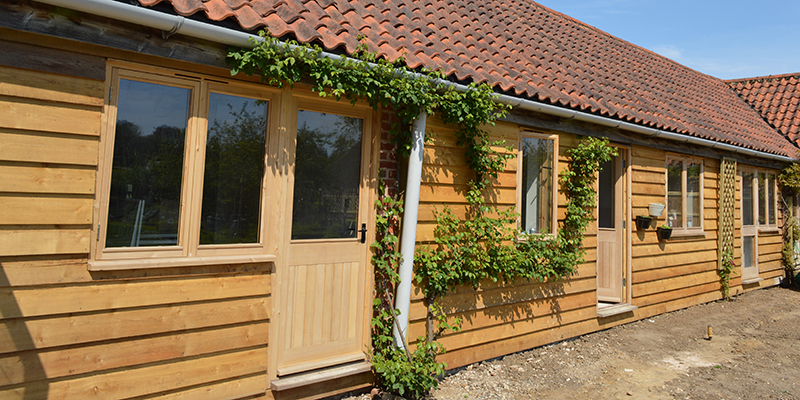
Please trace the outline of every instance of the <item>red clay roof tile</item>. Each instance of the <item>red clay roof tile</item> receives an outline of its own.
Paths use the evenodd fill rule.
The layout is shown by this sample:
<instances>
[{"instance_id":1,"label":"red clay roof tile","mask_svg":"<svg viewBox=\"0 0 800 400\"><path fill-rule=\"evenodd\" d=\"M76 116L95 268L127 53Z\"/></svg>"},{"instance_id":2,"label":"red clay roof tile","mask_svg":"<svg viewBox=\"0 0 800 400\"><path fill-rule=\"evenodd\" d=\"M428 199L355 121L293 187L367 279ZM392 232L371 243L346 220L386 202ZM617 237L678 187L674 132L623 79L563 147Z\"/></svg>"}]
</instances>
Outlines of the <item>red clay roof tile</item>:
<instances>
[{"instance_id":1,"label":"red clay roof tile","mask_svg":"<svg viewBox=\"0 0 800 400\"><path fill-rule=\"evenodd\" d=\"M797 106L800 101L800 73L782 75L728 80L727 83L749 104L762 115L765 121L796 143L800 145L800 111Z\"/></svg>"},{"instance_id":2,"label":"red clay roof tile","mask_svg":"<svg viewBox=\"0 0 800 400\"><path fill-rule=\"evenodd\" d=\"M407 50L408 66L437 69L461 81L488 82L500 91L551 104L594 113L634 123L784 155L794 155L795 147L766 123L721 80L700 73L531 1L505 2L498 0L473 1L463 0L204 0L139 0L142 5L151 6L163 1L169 2L182 16L204 11L212 21L232 18L248 31L264 27L277 37L292 35L302 42L318 41L328 50L341 49L352 54L358 44L356 36L362 33L371 49L390 59L395 59ZM769 107L771 114L784 110L776 128L798 140L797 117L790 123L786 123L797 110L780 102L799 97L797 75L767 89L778 90L779 95L761 90L761 83L742 81L737 91L742 97ZM771 102L781 96L776 105Z\"/></svg>"}]
</instances>

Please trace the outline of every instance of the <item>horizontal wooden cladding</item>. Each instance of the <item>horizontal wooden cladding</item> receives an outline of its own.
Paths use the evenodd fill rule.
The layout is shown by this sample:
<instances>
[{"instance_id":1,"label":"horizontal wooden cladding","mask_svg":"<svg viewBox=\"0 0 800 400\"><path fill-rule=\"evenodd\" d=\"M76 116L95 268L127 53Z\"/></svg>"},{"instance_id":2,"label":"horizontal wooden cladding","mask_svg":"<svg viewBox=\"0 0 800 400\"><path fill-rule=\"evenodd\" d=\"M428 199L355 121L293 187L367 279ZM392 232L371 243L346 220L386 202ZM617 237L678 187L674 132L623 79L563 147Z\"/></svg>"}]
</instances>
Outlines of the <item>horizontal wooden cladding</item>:
<instances>
[{"instance_id":1,"label":"horizontal wooden cladding","mask_svg":"<svg viewBox=\"0 0 800 400\"><path fill-rule=\"evenodd\" d=\"M28 399L32 398L49 400L103 398L127 398L174 390L220 380L266 372L267 356L267 347L259 348L202 357L198 357L176 361L105 373L92 374L74 379L30 382L0 390L0 399Z\"/></svg>"},{"instance_id":2,"label":"horizontal wooden cladding","mask_svg":"<svg viewBox=\"0 0 800 400\"><path fill-rule=\"evenodd\" d=\"M97 137L79 136L40 132L29 132L11 129L0 128L0 160L36 163L46 163L49 167L53 164L62 164L92 166L97 165L99 143Z\"/></svg>"},{"instance_id":3,"label":"horizontal wooden cladding","mask_svg":"<svg viewBox=\"0 0 800 400\"><path fill-rule=\"evenodd\" d=\"M0 228L0 250L0 256L36 255L51 254L84 254L89 253L90 227L33 226L6 226Z\"/></svg>"},{"instance_id":4,"label":"horizontal wooden cladding","mask_svg":"<svg viewBox=\"0 0 800 400\"><path fill-rule=\"evenodd\" d=\"M635 271L633 272L632 283L635 284L652 281L656 281L677 276L688 275L708 271L716 271L717 267L717 263L716 259L707 259L707 261L692 263L676 263L675 266L667 267L662 267L654 269Z\"/></svg>"},{"instance_id":5,"label":"horizontal wooden cladding","mask_svg":"<svg viewBox=\"0 0 800 400\"><path fill-rule=\"evenodd\" d=\"M83 54L77 52L31 45L0 40L0 54L4 54L0 59L0 65L36 71L43 72L101 81L105 81L105 58Z\"/></svg>"},{"instance_id":6,"label":"horizontal wooden cladding","mask_svg":"<svg viewBox=\"0 0 800 400\"><path fill-rule=\"evenodd\" d=\"M10 165L0 162L0 192L33 193L74 194L94 194L96 173L95 169L83 168L55 168L43 166L17 165Z\"/></svg>"},{"instance_id":7,"label":"horizontal wooden cladding","mask_svg":"<svg viewBox=\"0 0 800 400\"><path fill-rule=\"evenodd\" d=\"M28 70L0 67L0 95L43 100L47 101L103 107L104 83L100 81L38 72Z\"/></svg>"},{"instance_id":8,"label":"horizontal wooden cladding","mask_svg":"<svg viewBox=\"0 0 800 400\"><path fill-rule=\"evenodd\" d=\"M514 286L496 288L487 290L473 291L448 295L441 299L440 303L442 307L448 314L485 309L493 307L504 307L508 310L521 307L521 304L542 299L547 299L551 302L562 296L595 290L596 283L593 278L575 279L568 280L561 282L539 283L533 283L526 285L519 284ZM409 320L425 319L427 311L424 305L419 301L414 301L409 312Z\"/></svg>"},{"instance_id":9,"label":"horizontal wooden cladding","mask_svg":"<svg viewBox=\"0 0 800 400\"><path fill-rule=\"evenodd\" d=\"M425 164L422 169L421 182L431 184L444 184L467 185L469 181L475 179L475 173L467 166L460 167L431 165ZM516 188L516 174L509 172L499 173L497 178L489 178L489 186L498 187L505 187Z\"/></svg>"},{"instance_id":10,"label":"horizontal wooden cladding","mask_svg":"<svg viewBox=\"0 0 800 400\"><path fill-rule=\"evenodd\" d=\"M114 271L87 271L87 255L73 254L68 255L22 256L0 258L0 287L22 286L64 285L73 283L90 282L138 280L159 278L243 274L268 273L272 271L272 263L266 263L211 265L148 269L130 269Z\"/></svg>"},{"instance_id":11,"label":"horizontal wooden cladding","mask_svg":"<svg viewBox=\"0 0 800 400\"><path fill-rule=\"evenodd\" d=\"M8 196L0 194L0 220L2 224L21 225L90 225L92 218L93 198L82 198L56 197L40 195L36 196Z\"/></svg>"},{"instance_id":12,"label":"horizontal wooden cladding","mask_svg":"<svg viewBox=\"0 0 800 400\"><path fill-rule=\"evenodd\" d=\"M452 186L450 185L430 185L426 184L421 186L420 191L420 202L437 203L466 203L465 196L469 187L465 185ZM513 188L489 188L484 191L484 197L489 204L497 204L514 205L516 202L516 190Z\"/></svg>"},{"instance_id":13,"label":"horizontal wooden cladding","mask_svg":"<svg viewBox=\"0 0 800 400\"><path fill-rule=\"evenodd\" d=\"M542 328L531 332L516 332L512 329L505 329L502 336L491 337L492 341L484 342L480 341L485 335L468 338L460 343L450 342L444 346L450 349L447 353L437 358L438 361L447 363L448 368L455 368L482 360L489 359L529 349L546 344L592 332L598 329L596 319L596 307L591 307L567 312L556 315L549 315L533 319L534 324L537 319ZM487 332L494 336L499 332ZM447 347L452 346L461 344L458 347ZM471 347L468 343L474 343Z\"/></svg>"},{"instance_id":14,"label":"horizontal wooden cladding","mask_svg":"<svg viewBox=\"0 0 800 400\"><path fill-rule=\"evenodd\" d=\"M268 320L271 302L269 297L262 297L187 304L177 304L128 310L108 310L103 312L80 314L49 318L13 319L0 321L0 353L8 353L128 338L227 325L251 321L263 321Z\"/></svg>"},{"instance_id":15,"label":"horizontal wooden cladding","mask_svg":"<svg viewBox=\"0 0 800 400\"><path fill-rule=\"evenodd\" d=\"M160 279L126 282L112 282L46 287L0 288L0 318L14 318L96 311L165 304L227 298L264 295L268 293L271 282L271 274L258 274L227 277L203 277Z\"/></svg>"},{"instance_id":16,"label":"horizontal wooden cladding","mask_svg":"<svg viewBox=\"0 0 800 400\"><path fill-rule=\"evenodd\" d=\"M51 378L57 378L170 360L176 358L192 357L267 344L268 332L268 325L264 320L251 324L225 327L211 330L185 331L156 337L138 338L133 340L119 341L87 346L55 349L48 351L28 351L0 357L0 370L4 371L0 378L0 386L15 384Z\"/></svg>"},{"instance_id":17,"label":"horizontal wooden cladding","mask_svg":"<svg viewBox=\"0 0 800 400\"><path fill-rule=\"evenodd\" d=\"M669 240L664 243L640 244L632 247L632 256L635 258L649 256L655 256L665 254L671 254L684 253L716 249L716 240L689 240L685 241Z\"/></svg>"},{"instance_id":18,"label":"horizontal wooden cladding","mask_svg":"<svg viewBox=\"0 0 800 400\"><path fill-rule=\"evenodd\" d=\"M667 278L656 281L647 282L636 284L632 290L634 298L635 299L657 293L668 292L680 288L686 288L719 281L719 277L715 270L711 270L689 275ZM634 301L635 305L638 299Z\"/></svg>"},{"instance_id":19,"label":"horizontal wooden cladding","mask_svg":"<svg viewBox=\"0 0 800 400\"><path fill-rule=\"evenodd\" d=\"M455 350L462 348L486 344L512 337L549 329L559 329L565 325L596 318L596 309L594 303L589 307L580 309L547 314L519 320L515 320L513 324L509 323L471 331L467 334L461 335L447 335L442 337L438 340L445 348Z\"/></svg>"},{"instance_id":20,"label":"horizontal wooden cladding","mask_svg":"<svg viewBox=\"0 0 800 400\"><path fill-rule=\"evenodd\" d=\"M666 253L662 255L654 256L650 256L634 259L632 267L634 274L641 271L656 270L664 268L674 267L702 262L716 262L717 258L716 249L702 250L680 253Z\"/></svg>"},{"instance_id":21,"label":"horizontal wooden cladding","mask_svg":"<svg viewBox=\"0 0 800 400\"><path fill-rule=\"evenodd\" d=\"M31 99L23 99L5 96L0 96L0 127L3 128L73 134L92 136L98 136L100 128L101 108L63 103L55 103Z\"/></svg>"},{"instance_id":22,"label":"horizontal wooden cladding","mask_svg":"<svg viewBox=\"0 0 800 400\"><path fill-rule=\"evenodd\" d=\"M160 393L155 395L142 397L141 399L178 400L199 399L234 399L247 398L251 400L270 400L274 399L270 390L269 392L269 383L263 373L257 373L251 376L241 377L237 377L220 382L216 381L210 384L195 387L166 394Z\"/></svg>"},{"instance_id":23,"label":"horizontal wooden cladding","mask_svg":"<svg viewBox=\"0 0 800 400\"><path fill-rule=\"evenodd\" d=\"M501 325L512 325L520 334L541 329L541 324L533 324L532 319L551 315L558 318L560 313L583 308L596 306L596 295L594 291L580 293L559 295L557 299L551 297L545 298L539 298L523 302L453 314L450 316L462 318L461 331L457 333L448 333L447 336L472 335L473 331ZM416 320L411 324L409 337L418 337L426 333L426 320Z\"/></svg>"}]
</instances>

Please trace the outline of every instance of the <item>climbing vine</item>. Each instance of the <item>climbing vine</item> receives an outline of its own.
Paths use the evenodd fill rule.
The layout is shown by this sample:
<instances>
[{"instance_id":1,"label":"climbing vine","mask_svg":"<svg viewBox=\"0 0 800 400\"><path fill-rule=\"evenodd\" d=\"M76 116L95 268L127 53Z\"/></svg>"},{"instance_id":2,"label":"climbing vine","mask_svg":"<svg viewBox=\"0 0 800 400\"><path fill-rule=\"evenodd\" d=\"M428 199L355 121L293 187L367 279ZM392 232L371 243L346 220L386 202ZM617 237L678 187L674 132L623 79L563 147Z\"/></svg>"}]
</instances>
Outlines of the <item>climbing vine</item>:
<instances>
[{"instance_id":1,"label":"climbing vine","mask_svg":"<svg viewBox=\"0 0 800 400\"><path fill-rule=\"evenodd\" d=\"M426 297L429 313L428 333L418 338L413 351L405 345L401 348L395 347L392 332L399 312L394 309L393 292L399 279L396 270L402 260L398 248L397 228L402 211L402 201L388 196L377 200L376 242L372 244L372 262L375 267L375 295L372 328L373 337L372 360L377 382L385 389L416 398L421 397L438 383L436 379L447 367L435 359L446 350L435 338L445 330L459 330L459 319L449 320L438 300L459 285L477 285L484 279L512 281L521 278L541 281L569 276L583 260L583 233L592 218L596 193L592 188L599 165L616 153L605 140L587 139L570 152L571 168L560 175L560 183L568 201L566 215L556 235L524 235L515 228L517 215L513 209L501 210L486 203L484 193L490 182L515 156L502 140L492 142L484 127L507 113L509 107L495 102L492 88L485 84L469 84L469 90L461 91L445 84L443 73L428 70L411 71L401 59L391 61L381 58L362 43L350 57L331 58L323 56L321 47L290 42L281 42L271 37L268 32L261 32L252 49L230 49L227 60L232 73L259 74L263 82L280 87L300 82L308 85L322 97L342 98L354 103L364 101L374 108L392 107L396 115L390 134L400 154L407 155L412 147L409 126L421 113L436 114L446 124L457 126L458 145L464 148L468 165L475 173L466 196L469 206L466 218L458 218L447 208L437 215L436 245L418 252L415 260L417 281L421 284Z\"/></svg>"},{"instance_id":2,"label":"climbing vine","mask_svg":"<svg viewBox=\"0 0 800 400\"><path fill-rule=\"evenodd\" d=\"M790 287L797 286L800 275L795 276L795 267L797 263L795 252L795 245L796 241L800 240L800 223L798 223L798 216L794 214L794 200L798 192L800 192L800 152L797 159L792 163L781 171L778 177L778 181L783 189L788 193L788 197L783 199L785 212L788 216L783 227L783 243L782 256L787 282Z\"/></svg>"},{"instance_id":3,"label":"climbing vine","mask_svg":"<svg viewBox=\"0 0 800 400\"><path fill-rule=\"evenodd\" d=\"M735 268L734 257L732 248L728 248L723 251L722 256L721 267L717 271L717 273L720 278L721 291L724 300L730 300L730 282L731 276L735 274Z\"/></svg>"},{"instance_id":4,"label":"climbing vine","mask_svg":"<svg viewBox=\"0 0 800 400\"><path fill-rule=\"evenodd\" d=\"M593 218L595 203L595 192L593 186L599 165L616 155L616 150L608 146L607 139L585 138L577 147L567 151L572 161L569 169L560 174L561 191L567 196L567 208L565 217L555 235L527 235L516 228L517 213L512 209L501 210L494 206L487 205L481 191L484 186L473 181L466 196L469 206L466 218L457 218L447 206L437 214L437 227L435 231L435 245L421 248L416 255L417 265L416 276L418 283L423 283L423 291L429 304L436 304L437 299L460 285L478 286L480 282L486 280L510 282L520 278L538 281L561 278L572 274L576 266L583 262L585 251L583 247L584 231Z\"/></svg>"}]
</instances>

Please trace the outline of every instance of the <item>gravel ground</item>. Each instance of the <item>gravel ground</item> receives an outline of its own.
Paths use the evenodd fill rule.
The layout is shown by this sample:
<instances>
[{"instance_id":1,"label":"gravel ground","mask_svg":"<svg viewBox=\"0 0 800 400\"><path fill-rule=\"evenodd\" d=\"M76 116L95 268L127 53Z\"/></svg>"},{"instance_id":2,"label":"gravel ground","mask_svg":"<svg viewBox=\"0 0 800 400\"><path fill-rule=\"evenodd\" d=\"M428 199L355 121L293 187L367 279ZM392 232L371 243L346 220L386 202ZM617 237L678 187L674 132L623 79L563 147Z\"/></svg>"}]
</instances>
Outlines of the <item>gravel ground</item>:
<instances>
[{"instance_id":1,"label":"gravel ground","mask_svg":"<svg viewBox=\"0 0 800 400\"><path fill-rule=\"evenodd\" d=\"M773 288L746 293L729 302L717 302L700 305L497 359L474 364L451 372L429 396L431 400L478 399L732 399L800 399L800 292L783 288ZM364 395L344 398L350 400L369 400L374 396ZM706 340L707 325L713 327L713 339Z\"/></svg>"}]
</instances>

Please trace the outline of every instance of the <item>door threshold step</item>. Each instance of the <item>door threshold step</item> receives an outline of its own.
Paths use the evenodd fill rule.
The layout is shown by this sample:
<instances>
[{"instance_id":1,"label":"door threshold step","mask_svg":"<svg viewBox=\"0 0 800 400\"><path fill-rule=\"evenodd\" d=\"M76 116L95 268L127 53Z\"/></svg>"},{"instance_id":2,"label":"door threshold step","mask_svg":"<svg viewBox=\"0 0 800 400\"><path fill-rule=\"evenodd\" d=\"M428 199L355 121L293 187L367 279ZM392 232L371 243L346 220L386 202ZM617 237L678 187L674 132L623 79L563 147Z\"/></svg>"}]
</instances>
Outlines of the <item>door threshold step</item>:
<instances>
[{"instance_id":1,"label":"door threshold step","mask_svg":"<svg viewBox=\"0 0 800 400\"><path fill-rule=\"evenodd\" d=\"M764 279L759 277L759 278L744 279L742 280L742 284L745 285L754 284L763 281Z\"/></svg>"},{"instance_id":2,"label":"door threshold step","mask_svg":"<svg viewBox=\"0 0 800 400\"><path fill-rule=\"evenodd\" d=\"M598 305L597 314L598 317L603 318L625 313L634 311L639 308L637 306L625 303L616 304L604 306Z\"/></svg>"},{"instance_id":3,"label":"door threshold step","mask_svg":"<svg viewBox=\"0 0 800 400\"><path fill-rule=\"evenodd\" d=\"M276 391L281 391L314 384L371 371L371 363L366 361L353 363L301 373L275 379L270 382L271 390Z\"/></svg>"}]
</instances>

